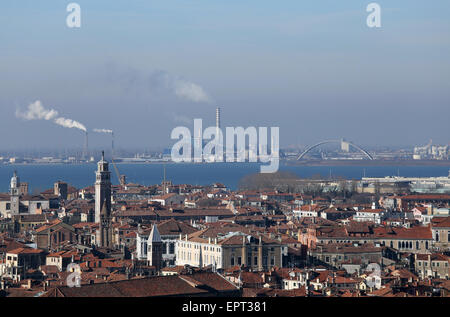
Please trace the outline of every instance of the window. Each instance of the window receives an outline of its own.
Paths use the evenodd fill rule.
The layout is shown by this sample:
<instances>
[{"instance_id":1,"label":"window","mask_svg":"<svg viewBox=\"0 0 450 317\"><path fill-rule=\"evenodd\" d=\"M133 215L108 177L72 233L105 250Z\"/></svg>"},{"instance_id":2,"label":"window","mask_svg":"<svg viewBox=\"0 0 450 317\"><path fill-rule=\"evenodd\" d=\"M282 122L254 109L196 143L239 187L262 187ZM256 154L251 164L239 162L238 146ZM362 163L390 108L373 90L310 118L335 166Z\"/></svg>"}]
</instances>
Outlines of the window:
<instances>
[{"instance_id":1,"label":"window","mask_svg":"<svg viewBox=\"0 0 450 317\"><path fill-rule=\"evenodd\" d=\"M169 254L174 254L175 252L175 245L174 243L170 243L169 246Z\"/></svg>"},{"instance_id":2,"label":"window","mask_svg":"<svg viewBox=\"0 0 450 317\"><path fill-rule=\"evenodd\" d=\"M258 258L256 255L254 258L254 264L255 266L258 265Z\"/></svg>"},{"instance_id":3,"label":"window","mask_svg":"<svg viewBox=\"0 0 450 317\"><path fill-rule=\"evenodd\" d=\"M231 266L234 266L235 264L235 258L233 257L231 257Z\"/></svg>"},{"instance_id":4,"label":"window","mask_svg":"<svg viewBox=\"0 0 450 317\"><path fill-rule=\"evenodd\" d=\"M241 257L238 257L237 260L237 264L240 266L242 263Z\"/></svg>"}]
</instances>

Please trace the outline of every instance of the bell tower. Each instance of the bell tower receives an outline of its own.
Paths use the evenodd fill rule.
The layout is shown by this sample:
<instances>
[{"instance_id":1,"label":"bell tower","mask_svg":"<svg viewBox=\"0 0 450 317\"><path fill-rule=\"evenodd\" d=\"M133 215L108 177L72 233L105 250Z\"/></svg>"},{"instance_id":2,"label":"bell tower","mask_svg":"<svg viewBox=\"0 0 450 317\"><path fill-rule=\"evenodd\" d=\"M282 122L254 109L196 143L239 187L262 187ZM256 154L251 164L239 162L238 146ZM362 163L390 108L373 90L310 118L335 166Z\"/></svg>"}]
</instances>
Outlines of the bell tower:
<instances>
[{"instance_id":1,"label":"bell tower","mask_svg":"<svg viewBox=\"0 0 450 317\"><path fill-rule=\"evenodd\" d=\"M11 215L14 215L19 214L20 210L20 199L19 201L20 195L20 179L18 175L17 176L17 171L14 171L14 175L11 179L10 186L10 211Z\"/></svg>"},{"instance_id":2,"label":"bell tower","mask_svg":"<svg viewBox=\"0 0 450 317\"><path fill-rule=\"evenodd\" d=\"M102 158L97 164L96 178L95 187L95 222L100 224L100 215L103 209L103 205L106 204L106 212L108 216L110 216L111 210L111 177L109 169L109 165L107 161L105 161L104 155L104 151L102 151Z\"/></svg>"},{"instance_id":3,"label":"bell tower","mask_svg":"<svg viewBox=\"0 0 450 317\"><path fill-rule=\"evenodd\" d=\"M148 265L153 266L155 267L156 271L160 271L162 264L162 242L161 237L156 225L152 225L152 229L148 239L147 246L147 259Z\"/></svg>"},{"instance_id":4,"label":"bell tower","mask_svg":"<svg viewBox=\"0 0 450 317\"><path fill-rule=\"evenodd\" d=\"M99 237L98 246L108 248L113 248L112 235L111 215L108 213L106 201L104 201L100 216L100 221L98 239Z\"/></svg>"}]
</instances>

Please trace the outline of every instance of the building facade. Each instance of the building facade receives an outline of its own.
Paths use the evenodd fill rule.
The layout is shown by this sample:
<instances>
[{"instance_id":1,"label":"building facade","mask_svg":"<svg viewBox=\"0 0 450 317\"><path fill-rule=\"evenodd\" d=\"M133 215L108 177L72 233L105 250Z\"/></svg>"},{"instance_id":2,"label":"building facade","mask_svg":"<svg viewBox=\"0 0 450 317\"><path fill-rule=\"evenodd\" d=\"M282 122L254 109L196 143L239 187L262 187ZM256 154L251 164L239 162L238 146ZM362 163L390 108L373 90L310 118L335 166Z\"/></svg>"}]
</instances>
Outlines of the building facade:
<instances>
[{"instance_id":1,"label":"building facade","mask_svg":"<svg viewBox=\"0 0 450 317\"><path fill-rule=\"evenodd\" d=\"M282 267L282 253L283 249L281 243L261 235L257 236L240 232L233 232L223 236L211 237L206 237L202 235L204 230L180 238L177 242L176 247L177 259L176 261L177 265L188 265L196 267L200 267L212 266L213 268L221 270L233 267L245 267L252 271L259 271L268 270L275 266Z\"/></svg>"}]
</instances>

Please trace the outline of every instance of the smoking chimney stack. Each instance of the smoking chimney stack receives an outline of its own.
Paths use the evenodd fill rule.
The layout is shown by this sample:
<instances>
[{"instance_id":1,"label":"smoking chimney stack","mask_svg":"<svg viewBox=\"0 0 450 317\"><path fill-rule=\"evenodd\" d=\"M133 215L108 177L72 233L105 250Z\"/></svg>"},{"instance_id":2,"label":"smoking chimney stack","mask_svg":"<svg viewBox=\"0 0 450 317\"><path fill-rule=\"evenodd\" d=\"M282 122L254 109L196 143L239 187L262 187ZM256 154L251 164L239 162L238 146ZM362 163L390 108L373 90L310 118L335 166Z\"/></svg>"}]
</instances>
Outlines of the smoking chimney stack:
<instances>
[{"instance_id":1,"label":"smoking chimney stack","mask_svg":"<svg viewBox=\"0 0 450 317\"><path fill-rule=\"evenodd\" d=\"M114 132L111 132L112 142L112 152L111 156L114 157Z\"/></svg>"},{"instance_id":2,"label":"smoking chimney stack","mask_svg":"<svg viewBox=\"0 0 450 317\"><path fill-rule=\"evenodd\" d=\"M87 160L88 158L88 133L86 130L85 135L85 143L83 153L83 160Z\"/></svg>"},{"instance_id":3,"label":"smoking chimney stack","mask_svg":"<svg viewBox=\"0 0 450 317\"><path fill-rule=\"evenodd\" d=\"M217 107L216 110L216 128L219 129L220 127L220 107Z\"/></svg>"}]
</instances>

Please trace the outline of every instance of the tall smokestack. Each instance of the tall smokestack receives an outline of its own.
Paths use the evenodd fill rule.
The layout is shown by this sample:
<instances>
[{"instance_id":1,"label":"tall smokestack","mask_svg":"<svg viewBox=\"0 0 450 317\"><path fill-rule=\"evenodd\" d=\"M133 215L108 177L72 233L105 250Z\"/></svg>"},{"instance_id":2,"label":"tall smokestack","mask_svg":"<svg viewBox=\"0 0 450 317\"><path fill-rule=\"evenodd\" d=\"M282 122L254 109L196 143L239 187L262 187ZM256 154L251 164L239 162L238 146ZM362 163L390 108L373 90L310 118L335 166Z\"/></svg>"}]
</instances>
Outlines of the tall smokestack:
<instances>
[{"instance_id":1,"label":"tall smokestack","mask_svg":"<svg viewBox=\"0 0 450 317\"><path fill-rule=\"evenodd\" d=\"M216 128L219 129L220 129L220 107L217 107L216 110Z\"/></svg>"},{"instance_id":2,"label":"tall smokestack","mask_svg":"<svg viewBox=\"0 0 450 317\"><path fill-rule=\"evenodd\" d=\"M111 132L112 142L111 140L112 151L111 156L114 157L114 132Z\"/></svg>"},{"instance_id":3,"label":"tall smokestack","mask_svg":"<svg viewBox=\"0 0 450 317\"><path fill-rule=\"evenodd\" d=\"M88 158L88 133L89 132L85 131L85 142L83 154L83 160L87 160Z\"/></svg>"}]
</instances>

